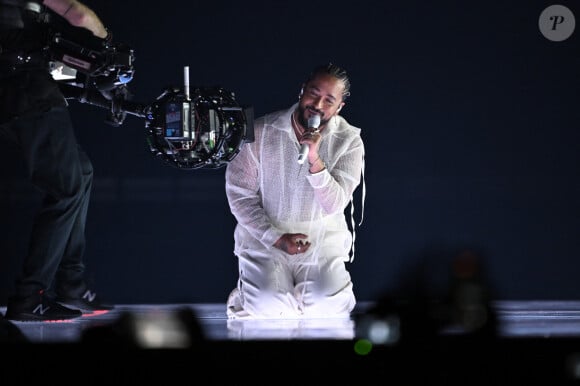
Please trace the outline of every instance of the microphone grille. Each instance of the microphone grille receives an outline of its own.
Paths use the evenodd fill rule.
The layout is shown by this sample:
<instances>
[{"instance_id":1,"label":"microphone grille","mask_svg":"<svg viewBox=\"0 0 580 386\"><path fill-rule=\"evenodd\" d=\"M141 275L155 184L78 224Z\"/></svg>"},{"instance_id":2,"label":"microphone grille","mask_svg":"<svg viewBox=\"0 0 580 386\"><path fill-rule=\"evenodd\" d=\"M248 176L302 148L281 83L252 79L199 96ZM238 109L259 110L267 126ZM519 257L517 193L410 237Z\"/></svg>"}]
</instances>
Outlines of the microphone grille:
<instances>
[{"instance_id":1,"label":"microphone grille","mask_svg":"<svg viewBox=\"0 0 580 386\"><path fill-rule=\"evenodd\" d=\"M320 115L317 114L312 116L308 119L308 127L311 128L315 128L315 129L319 127L321 122L321 118Z\"/></svg>"}]
</instances>

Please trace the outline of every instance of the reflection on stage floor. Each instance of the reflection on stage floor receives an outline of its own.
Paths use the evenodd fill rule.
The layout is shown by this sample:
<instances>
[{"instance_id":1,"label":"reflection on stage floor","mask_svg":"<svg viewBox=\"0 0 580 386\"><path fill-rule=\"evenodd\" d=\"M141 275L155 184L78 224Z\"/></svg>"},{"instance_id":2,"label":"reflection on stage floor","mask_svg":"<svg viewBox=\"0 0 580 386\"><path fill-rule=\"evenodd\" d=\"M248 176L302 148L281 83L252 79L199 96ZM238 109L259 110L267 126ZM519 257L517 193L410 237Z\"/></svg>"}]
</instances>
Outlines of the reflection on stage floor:
<instances>
[{"instance_id":1,"label":"reflection on stage floor","mask_svg":"<svg viewBox=\"0 0 580 386\"><path fill-rule=\"evenodd\" d=\"M217 303L197 304L163 304L117 305L113 311L85 315L81 318L62 322L9 322L22 333L22 338L34 343L65 343L78 342L94 329L111 327L125 323L125 328L156 330L160 337L163 332L177 335L184 320L184 311L190 312L188 316L204 339L217 341L232 340L238 341L251 340L351 340L357 337L357 316L363 315L374 306L372 302L361 302L357 307L351 318L346 319L342 318L285 320L228 320L225 311L225 305ZM523 338L580 337L580 301L498 301L492 304L497 314L498 325L497 332L500 337ZM450 325L449 328L440 330L442 334L461 334ZM5 314L5 307L0 307L0 313Z\"/></svg>"},{"instance_id":2,"label":"reflection on stage floor","mask_svg":"<svg viewBox=\"0 0 580 386\"><path fill-rule=\"evenodd\" d=\"M64 365L67 369L84 368L98 363L100 369L81 381L85 384L108 384L112 377L122 384L150 384L152 379L163 379L163 384L181 384L185 378L194 380L214 378L218 384L261 384L255 374L262 374L264 380L273 380L264 373L278 374L278 381L287 374L304 375L311 384L362 384L391 383L396 379L403 379L405 384L491 384L572 384L580 380L580 301L498 301L493 304L494 328L468 332L456 325L439 326L435 335L432 320L422 320L423 312L411 312L411 318L395 312L379 313L375 303L359 303L352 317L341 319L259 320L228 320L224 304L164 304L116 305L114 310L65 322L12 322L0 319L0 346L5 354L3 361L5 368L27 375L26 380L38 376L39 380ZM239 378L243 374L251 374L251 379Z\"/></svg>"}]
</instances>

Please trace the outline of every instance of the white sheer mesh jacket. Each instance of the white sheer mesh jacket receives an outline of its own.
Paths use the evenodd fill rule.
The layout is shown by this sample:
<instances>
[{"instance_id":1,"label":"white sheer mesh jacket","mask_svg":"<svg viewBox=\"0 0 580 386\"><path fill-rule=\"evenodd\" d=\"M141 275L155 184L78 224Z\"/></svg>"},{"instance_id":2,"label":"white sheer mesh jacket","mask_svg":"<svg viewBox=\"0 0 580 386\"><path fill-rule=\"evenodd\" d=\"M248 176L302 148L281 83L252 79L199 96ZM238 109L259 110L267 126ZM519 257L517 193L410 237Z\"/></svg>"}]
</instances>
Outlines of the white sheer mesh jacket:
<instances>
[{"instance_id":1,"label":"white sheer mesh jacket","mask_svg":"<svg viewBox=\"0 0 580 386\"><path fill-rule=\"evenodd\" d=\"M354 213L353 192L363 182L362 209L364 213L364 157L365 151L359 128L352 126L341 115L333 117L321 133L322 139L319 150L319 155L326 165L326 169L316 174L309 174L308 161L301 165L297 163L300 145L291 125L291 114L297 108L295 103L291 108L266 115L255 120L254 125L255 140L242 146L238 155L226 166L226 193L231 211L237 221L234 233L234 252L236 256L255 255L288 258L286 254L272 245L285 233L306 233L312 245L308 252L296 260L303 264L315 264L320 253L330 253L342 256L345 262L354 258ZM351 214L352 230L348 228L345 211L351 203Z\"/></svg>"}]
</instances>

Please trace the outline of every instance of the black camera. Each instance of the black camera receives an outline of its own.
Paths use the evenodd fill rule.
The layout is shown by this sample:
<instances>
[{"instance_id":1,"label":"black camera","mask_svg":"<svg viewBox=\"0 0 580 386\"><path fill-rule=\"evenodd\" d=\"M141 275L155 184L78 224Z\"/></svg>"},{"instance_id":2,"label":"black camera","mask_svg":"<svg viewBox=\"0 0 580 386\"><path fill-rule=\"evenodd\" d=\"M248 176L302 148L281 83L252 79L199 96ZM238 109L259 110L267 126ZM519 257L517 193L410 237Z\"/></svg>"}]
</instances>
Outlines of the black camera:
<instances>
[{"instance_id":1,"label":"black camera","mask_svg":"<svg viewBox=\"0 0 580 386\"><path fill-rule=\"evenodd\" d=\"M133 80L135 55L132 49L124 43L113 43L110 39L103 39L97 38L83 30L73 35L53 30L49 35L49 41L47 47L47 54L50 61L52 76L59 82L66 98L82 100L89 98L90 92L97 91L107 102L105 107L109 110L106 122L115 126L122 125L127 113L121 108L121 104L128 99L130 95L127 84Z\"/></svg>"}]
</instances>

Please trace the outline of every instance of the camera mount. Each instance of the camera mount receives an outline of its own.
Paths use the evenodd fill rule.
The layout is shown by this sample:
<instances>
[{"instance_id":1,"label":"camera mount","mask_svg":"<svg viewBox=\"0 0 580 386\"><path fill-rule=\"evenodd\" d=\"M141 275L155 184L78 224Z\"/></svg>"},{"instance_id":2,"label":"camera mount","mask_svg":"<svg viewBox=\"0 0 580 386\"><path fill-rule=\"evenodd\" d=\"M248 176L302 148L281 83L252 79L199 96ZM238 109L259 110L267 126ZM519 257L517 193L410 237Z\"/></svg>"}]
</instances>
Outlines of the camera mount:
<instances>
[{"instance_id":1,"label":"camera mount","mask_svg":"<svg viewBox=\"0 0 580 386\"><path fill-rule=\"evenodd\" d=\"M249 106L239 106L233 93L221 87L195 87L190 93L189 78L189 66L184 67L184 87L169 87L151 104L136 103L129 100L130 95L127 85L133 78L134 70L133 66L134 58L133 51L125 45L116 45L109 42L102 45L100 50L76 44L60 35L55 35L50 46L54 61L53 67L58 67L60 79L55 76L65 97L107 109L108 113L106 122L115 126L122 125L127 114L145 118L146 139L152 154L173 166L180 169L218 168L224 166L236 156L244 142L253 142L253 108ZM63 69L72 70L72 75L63 77Z\"/></svg>"}]
</instances>

